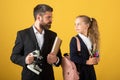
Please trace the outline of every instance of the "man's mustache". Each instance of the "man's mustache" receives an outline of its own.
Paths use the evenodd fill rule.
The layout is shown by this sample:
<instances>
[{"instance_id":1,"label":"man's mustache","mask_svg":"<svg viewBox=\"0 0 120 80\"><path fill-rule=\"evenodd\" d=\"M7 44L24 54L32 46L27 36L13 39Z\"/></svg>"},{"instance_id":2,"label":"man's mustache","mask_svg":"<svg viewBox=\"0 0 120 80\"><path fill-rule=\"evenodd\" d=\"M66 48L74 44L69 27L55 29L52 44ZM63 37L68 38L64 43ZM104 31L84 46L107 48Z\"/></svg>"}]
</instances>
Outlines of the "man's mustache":
<instances>
[{"instance_id":1,"label":"man's mustache","mask_svg":"<svg viewBox=\"0 0 120 80\"><path fill-rule=\"evenodd\" d=\"M51 25L52 23L53 22L49 22L47 23Z\"/></svg>"},{"instance_id":2,"label":"man's mustache","mask_svg":"<svg viewBox=\"0 0 120 80\"><path fill-rule=\"evenodd\" d=\"M53 23L51 21L47 23L42 23L42 25L51 25Z\"/></svg>"}]
</instances>

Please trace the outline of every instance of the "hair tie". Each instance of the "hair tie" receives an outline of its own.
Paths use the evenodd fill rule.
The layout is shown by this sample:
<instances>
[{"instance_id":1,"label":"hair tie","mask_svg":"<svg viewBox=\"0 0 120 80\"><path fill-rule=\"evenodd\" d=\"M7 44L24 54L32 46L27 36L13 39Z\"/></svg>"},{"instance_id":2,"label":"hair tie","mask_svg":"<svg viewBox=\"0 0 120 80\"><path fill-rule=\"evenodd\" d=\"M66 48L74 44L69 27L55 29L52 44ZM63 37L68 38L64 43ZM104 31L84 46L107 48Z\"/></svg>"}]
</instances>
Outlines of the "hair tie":
<instances>
[{"instance_id":1,"label":"hair tie","mask_svg":"<svg viewBox=\"0 0 120 80\"><path fill-rule=\"evenodd\" d=\"M90 18L91 23L93 20L93 18Z\"/></svg>"}]
</instances>

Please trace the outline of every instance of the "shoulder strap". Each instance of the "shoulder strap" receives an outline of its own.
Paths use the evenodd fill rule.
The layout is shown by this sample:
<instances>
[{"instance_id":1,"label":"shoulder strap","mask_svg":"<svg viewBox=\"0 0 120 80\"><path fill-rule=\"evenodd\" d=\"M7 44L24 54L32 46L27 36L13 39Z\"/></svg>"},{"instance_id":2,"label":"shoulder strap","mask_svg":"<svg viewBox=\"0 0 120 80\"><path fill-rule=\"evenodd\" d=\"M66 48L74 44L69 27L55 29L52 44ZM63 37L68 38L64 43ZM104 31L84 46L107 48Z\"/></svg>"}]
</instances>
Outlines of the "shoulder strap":
<instances>
[{"instance_id":1,"label":"shoulder strap","mask_svg":"<svg viewBox=\"0 0 120 80\"><path fill-rule=\"evenodd\" d=\"M75 37L77 42L77 50L80 51L81 51L80 39L79 41L78 37Z\"/></svg>"}]
</instances>

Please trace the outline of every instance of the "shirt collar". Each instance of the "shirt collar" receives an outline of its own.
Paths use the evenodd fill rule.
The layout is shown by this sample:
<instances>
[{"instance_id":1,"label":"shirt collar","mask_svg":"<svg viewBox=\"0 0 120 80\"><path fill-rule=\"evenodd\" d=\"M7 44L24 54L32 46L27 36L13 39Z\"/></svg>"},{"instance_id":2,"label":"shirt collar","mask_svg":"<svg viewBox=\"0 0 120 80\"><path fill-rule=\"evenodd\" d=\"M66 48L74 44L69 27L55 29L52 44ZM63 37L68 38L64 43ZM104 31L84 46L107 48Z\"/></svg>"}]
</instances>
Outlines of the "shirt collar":
<instances>
[{"instance_id":1,"label":"shirt collar","mask_svg":"<svg viewBox=\"0 0 120 80\"><path fill-rule=\"evenodd\" d=\"M39 33L37 29L36 29L34 25L33 26L33 30L35 34ZM44 35L45 31L43 29L42 33L39 34Z\"/></svg>"},{"instance_id":2,"label":"shirt collar","mask_svg":"<svg viewBox=\"0 0 120 80\"><path fill-rule=\"evenodd\" d=\"M83 34L79 33L78 35L82 38L89 38L83 35Z\"/></svg>"},{"instance_id":3,"label":"shirt collar","mask_svg":"<svg viewBox=\"0 0 120 80\"><path fill-rule=\"evenodd\" d=\"M92 42L91 42L89 37L87 37L84 35L80 33L78 35L81 37L83 41L86 45L89 50L93 49L92 48Z\"/></svg>"}]
</instances>

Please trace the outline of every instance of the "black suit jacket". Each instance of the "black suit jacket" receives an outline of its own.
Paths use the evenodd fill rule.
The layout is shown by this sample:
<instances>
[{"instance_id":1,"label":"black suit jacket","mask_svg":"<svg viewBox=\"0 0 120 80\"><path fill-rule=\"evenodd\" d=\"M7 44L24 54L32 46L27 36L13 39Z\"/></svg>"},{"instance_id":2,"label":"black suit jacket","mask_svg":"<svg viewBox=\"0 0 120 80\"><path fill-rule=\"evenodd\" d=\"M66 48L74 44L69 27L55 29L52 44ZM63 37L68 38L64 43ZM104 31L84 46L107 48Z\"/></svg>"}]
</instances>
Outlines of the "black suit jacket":
<instances>
[{"instance_id":1,"label":"black suit jacket","mask_svg":"<svg viewBox=\"0 0 120 80\"><path fill-rule=\"evenodd\" d=\"M88 60L90 55L89 56L89 52L87 48L87 47L79 35L77 35L78 38L80 42L81 47L81 51L79 53L77 50L77 42L75 37L72 37L71 41L70 42L70 57L73 62L75 62L75 63L80 74L80 80L96 80L96 76L95 72L94 67L93 65L86 65L86 61Z\"/></svg>"},{"instance_id":2,"label":"black suit jacket","mask_svg":"<svg viewBox=\"0 0 120 80\"><path fill-rule=\"evenodd\" d=\"M18 31L16 39L14 48L13 49L11 56L11 61L14 63L19 65L23 67L22 74L22 80L54 80L54 75L52 65L48 64L47 61L47 56L50 52L52 48L54 40L56 39L54 38L58 35L54 32L49 30L45 30L44 39L43 47L42 47L40 51L42 56L43 56L42 65L42 67L43 71L39 74L41 75L37 75L31 71L27 69L25 61L26 56L31 52L37 49L38 49L38 45L37 40L36 38L32 27L28 28L24 30ZM61 52L60 49L57 55L58 56L60 60L58 64L54 64L57 66L59 66L61 63Z\"/></svg>"}]
</instances>

